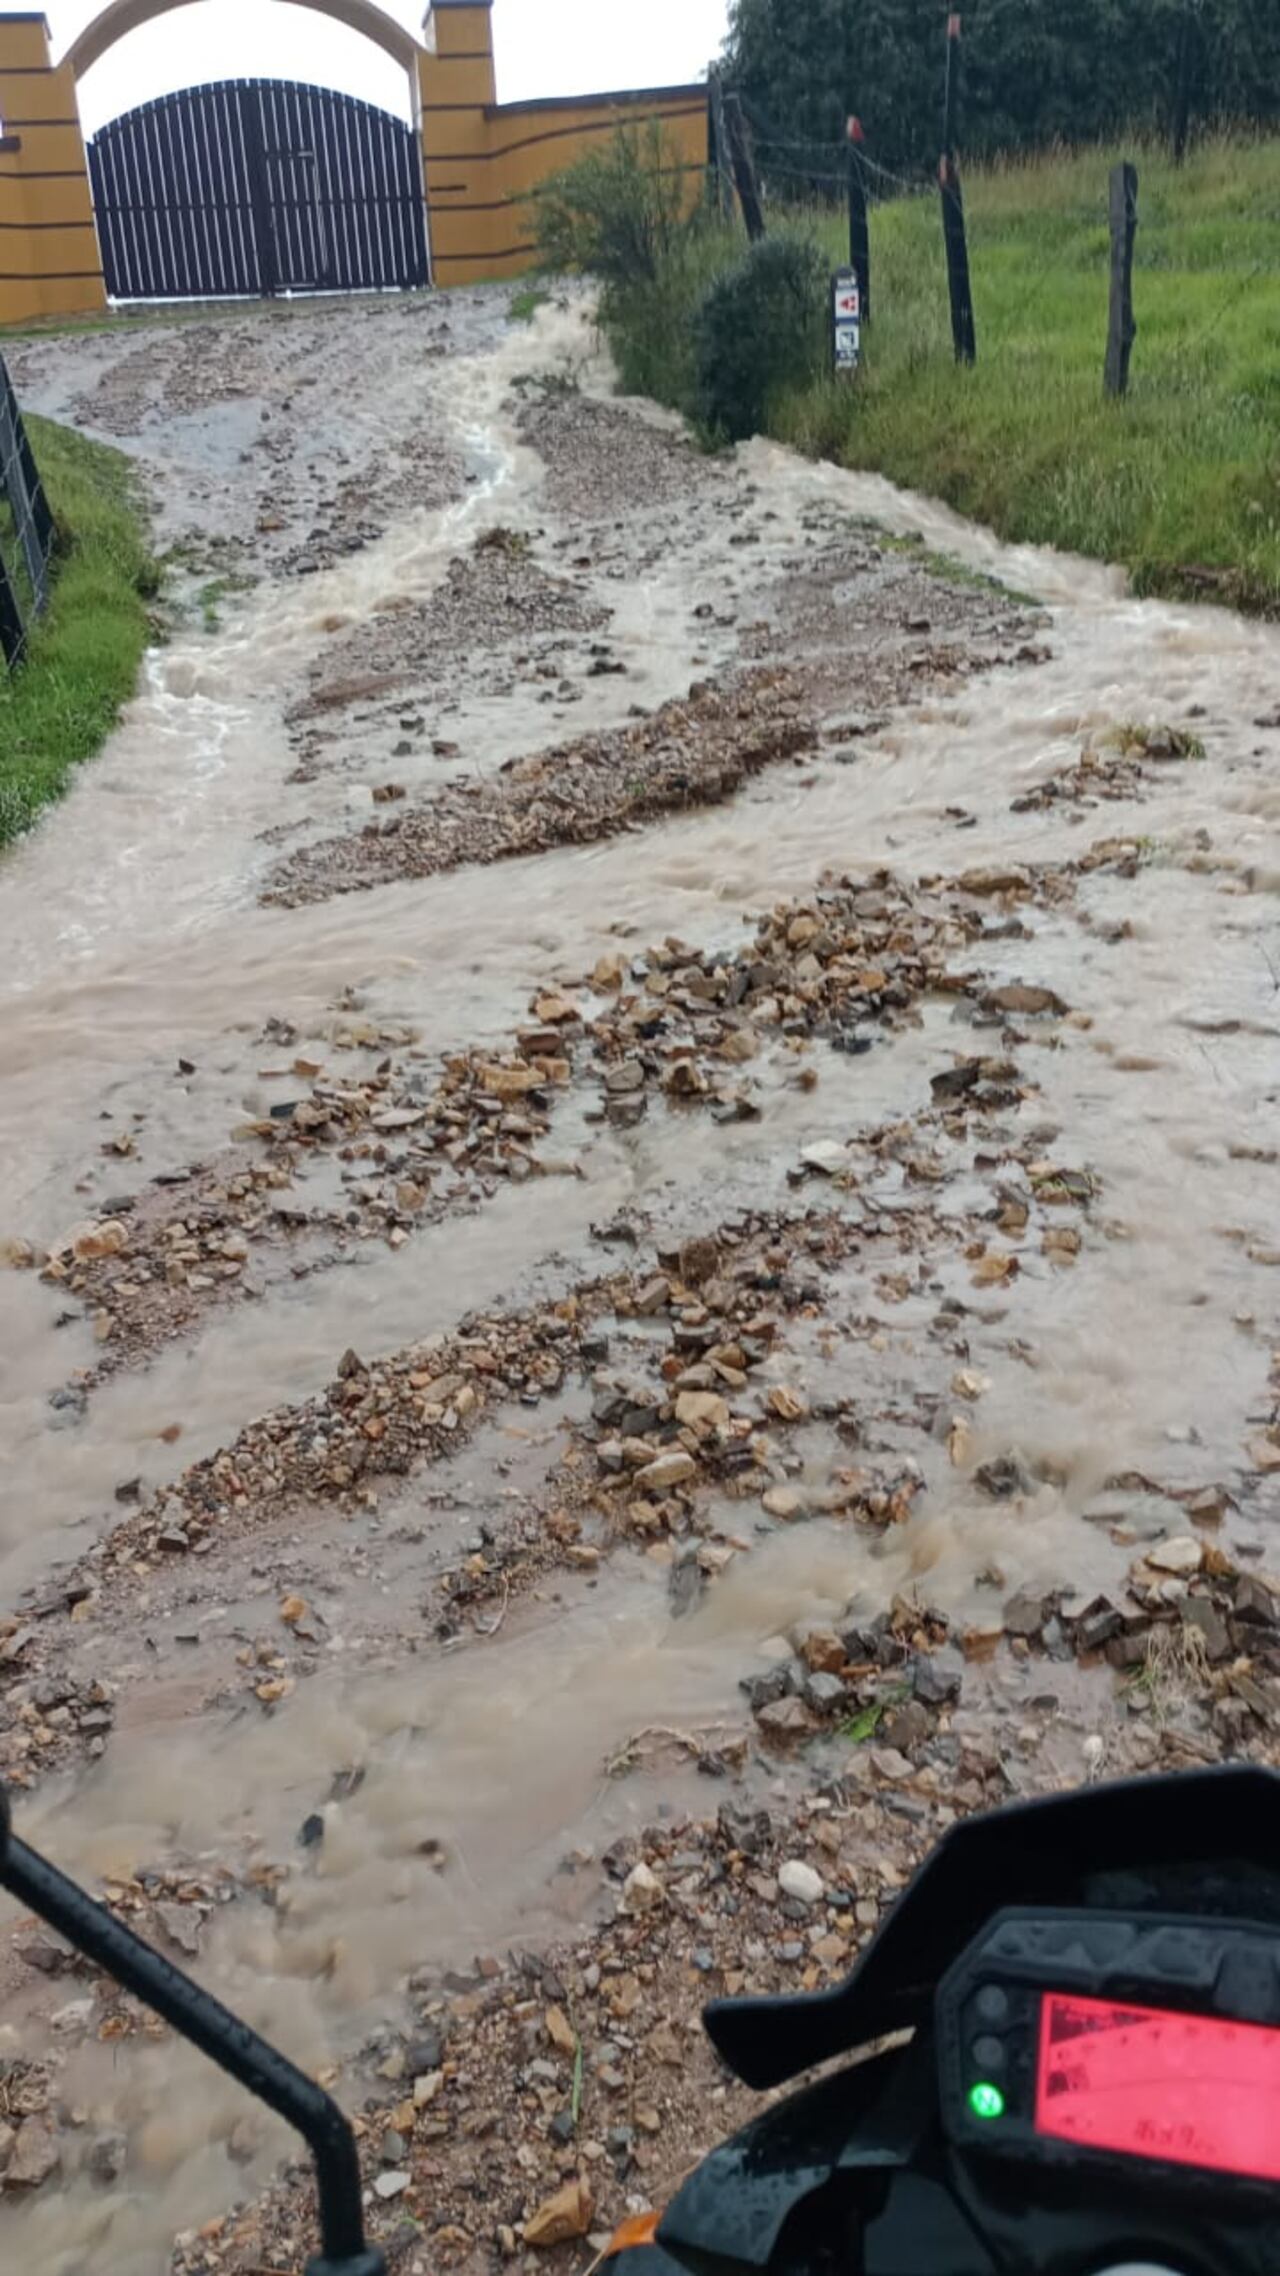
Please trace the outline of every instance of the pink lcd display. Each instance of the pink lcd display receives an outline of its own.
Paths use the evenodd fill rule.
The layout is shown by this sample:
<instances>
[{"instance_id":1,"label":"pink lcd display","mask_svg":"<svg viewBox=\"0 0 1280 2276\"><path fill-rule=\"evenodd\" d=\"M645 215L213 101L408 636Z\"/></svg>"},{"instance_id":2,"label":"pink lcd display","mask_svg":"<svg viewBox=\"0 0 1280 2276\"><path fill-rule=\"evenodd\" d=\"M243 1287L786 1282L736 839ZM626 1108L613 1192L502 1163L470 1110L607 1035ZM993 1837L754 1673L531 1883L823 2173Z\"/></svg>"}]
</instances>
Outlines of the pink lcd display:
<instances>
[{"instance_id":1,"label":"pink lcd display","mask_svg":"<svg viewBox=\"0 0 1280 2276\"><path fill-rule=\"evenodd\" d=\"M1119 2153L1280 2183L1280 2031L1206 2016L1142 2008L1051 1993L1042 2002L1036 2112L1036 2132L1087 2149Z\"/></svg>"}]
</instances>

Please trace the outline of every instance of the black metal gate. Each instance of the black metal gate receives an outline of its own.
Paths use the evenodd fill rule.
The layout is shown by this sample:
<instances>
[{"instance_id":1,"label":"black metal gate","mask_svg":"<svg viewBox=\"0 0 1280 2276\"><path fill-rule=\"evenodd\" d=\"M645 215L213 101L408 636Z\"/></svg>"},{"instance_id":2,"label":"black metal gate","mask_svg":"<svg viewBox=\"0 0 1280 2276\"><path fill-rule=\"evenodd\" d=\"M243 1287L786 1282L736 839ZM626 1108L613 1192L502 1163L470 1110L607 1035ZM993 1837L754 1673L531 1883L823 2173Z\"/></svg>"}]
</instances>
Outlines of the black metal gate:
<instances>
[{"instance_id":1,"label":"black metal gate","mask_svg":"<svg viewBox=\"0 0 1280 2276\"><path fill-rule=\"evenodd\" d=\"M392 115L332 90L278 81L246 80L197 87L138 108L106 126L89 146L90 172L107 288L113 298L133 300L262 296L289 291L343 291L417 287L430 281L420 149L412 129Z\"/></svg>"}]
</instances>

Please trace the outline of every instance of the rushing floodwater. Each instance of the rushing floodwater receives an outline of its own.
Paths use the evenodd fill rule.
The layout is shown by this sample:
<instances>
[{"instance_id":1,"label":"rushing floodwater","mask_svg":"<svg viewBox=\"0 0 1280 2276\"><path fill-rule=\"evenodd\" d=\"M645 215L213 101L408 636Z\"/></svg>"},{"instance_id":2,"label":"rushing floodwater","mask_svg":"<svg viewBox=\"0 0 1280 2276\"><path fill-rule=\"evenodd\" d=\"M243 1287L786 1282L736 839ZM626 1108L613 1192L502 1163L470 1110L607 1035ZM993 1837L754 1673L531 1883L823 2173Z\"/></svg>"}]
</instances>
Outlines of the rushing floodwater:
<instances>
[{"instance_id":1,"label":"rushing floodwater","mask_svg":"<svg viewBox=\"0 0 1280 2276\"><path fill-rule=\"evenodd\" d=\"M26 1815L38 1839L90 1870L257 1838L278 1849L342 1763L369 1767L360 1795L334 1813L321 1870L277 1913L232 1907L207 1952L207 1972L309 2060L368 2029L411 1964L550 1927L575 1901L554 1868L577 1842L606 1840L644 1800L601 1784L601 1751L643 1723L729 1713L745 1652L796 1618L927 1570L936 1593L962 1603L979 1547L1000 1551L1013 1581L1070 1570L1080 1508L1112 1468L1168 1465L1171 1447L1196 1445L1210 1474L1240 1457L1277 1279L1247 1254L1276 1237L1278 1168L1247 1156L1274 1140L1280 1071L1280 748L1256 723L1280 701L1280 632L1221 612L1134 601L1111 570L998 541L877 479L806 464L763 442L741 454L761 514L760 577L816 500L875 518L1041 599L1051 613L1052 662L932 700L868 742L857 767L768 775L738 802L618 840L291 911L258 907L265 830L285 819L336 827L345 793L331 781L293 787L279 693L322 648L333 620L356 626L394 597L422 598L484 526L544 527L540 464L519 443L506 405L512 375L587 343L580 317L550 313L486 354L388 373L389 416L429 390L475 478L456 504L411 514L338 569L263 590L149 659L144 686L105 754L0 874L0 1235L48 1240L94 1205L76 1185L98 1155L101 1107L145 1111L149 1172L214 1149L256 1103L255 1038L272 1014L313 1026L350 982L442 1049L509 1029L539 981L587 967L620 936L710 938L836 868L890 864L907 875L1070 854L1110 828L1106 807L1075 832L1060 814L1010 814L1009 799L1077 754L1086 731L1128 720L1194 720L1210 758L1169 772L1150 811L1159 846L1140 892L1099 879L1090 905L1133 926L1120 943L1033 911L1035 973L1092 1023L1038 1069L1042 1115L1098 1173L1116 1234L1083 1271L1030 1292L1024 1332L1044 1335L1052 1365L1005 1371L981 1420L992 1441L1051 1456L1068 1482L1018 1543L956 1490L874 1570L867 1547L820 1526L797 1531L731 1570L695 1621L672 1628L661 1586L641 1574L572 1596L555 1618L528 1613L490 1653L367 1678L341 1653L275 1721L198 1727L183 1713L119 1732L106 1771L73 1796L52 1789ZM630 1201L696 1224L709 1207L780 1195L798 1144L914 1100L939 1037L929 1025L808 1100L780 1092L750 1131L653 1121L635 1142L582 1133L584 1179L506 1193L486 1212L209 1324L193 1343L102 1390L77 1428L56 1428L47 1399L91 1347L47 1331L57 1298L31 1277L0 1276L0 1423L8 1488L0 1527L5 1599L102 1525L118 1478L167 1476L269 1407L315 1389L346 1342L388 1350L525 1285L569 1280L586 1255L589 1222ZM137 2124L130 2184L103 2199L78 2182L0 2221L5 2249L54 2276L150 2276L168 2235L227 2199L224 2142L244 2103L166 2048L116 2080L107 2048L82 2056L77 2091L97 2117ZM657 702L689 685L688 583L715 571L695 516L675 517L662 567L609 594L616 642L636 663L626 701ZM488 730L478 704L467 759L483 771L520 735L550 740L544 716L508 709ZM460 1861L442 1878L416 1854L428 1834ZM1026 944L1008 945L1010 976L1029 968ZM179 1056L199 1066L198 1085L174 1081ZM977 817L957 840L952 807Z\"/></svg>"}]
</instances>

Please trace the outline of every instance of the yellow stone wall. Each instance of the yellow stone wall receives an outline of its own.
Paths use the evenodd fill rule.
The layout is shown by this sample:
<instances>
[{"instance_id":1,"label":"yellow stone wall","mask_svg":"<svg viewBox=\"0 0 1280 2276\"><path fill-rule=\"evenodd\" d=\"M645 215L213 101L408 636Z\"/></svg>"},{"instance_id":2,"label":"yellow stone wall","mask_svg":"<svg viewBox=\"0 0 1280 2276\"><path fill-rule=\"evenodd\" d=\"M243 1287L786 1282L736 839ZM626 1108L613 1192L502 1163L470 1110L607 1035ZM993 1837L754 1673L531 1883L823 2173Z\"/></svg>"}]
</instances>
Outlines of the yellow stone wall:
<instances>
[{"instance_id":1,"label":"yellow stone wall","mask_svg":"<svg viewBox=\"0 0 1280 2276\"><path fill-rule=\"evenodd\" d=\"M501 106L495 104L491 9L477 0L438 0L427 21L427 48L420 61L420 107L433 269L437 283L445 286L514 277L537 263L528 205L530 191L599 144L624 124L661 120L676 162L699 179L709 156L706 89L689 87Z\"/></svg>"},{"instance_id":2,"label":"yellow stone wall","mask_svg":"<svg viewBox=\"0 0 1280 2276\"><path fill-rule=\"evenodd\" d=\"M416 73L434 280L443 286L514 277L537 262L527 198L535 186L605 140L622 123L661 120L676 163L697 181L708 159L706 90L692 87L497 106L490 0L436 0L428 10ZM0 14L0 327L50 316L100 313L106 303L72 63L52 64L48 27L41 14Z\"/></svg>"},{"instance_id":3,"label":"yellow stone wall","mask_svg":"<svg viewBox=\"0 0 1280 2276\"><path fill-rule=\"evenodd\" d=\"M106 304L74 78L69 66L52 67L48 28L40 15L0 15L0 325L26 322L38 317L100 312Z\"/></svg>"}]
</instances>

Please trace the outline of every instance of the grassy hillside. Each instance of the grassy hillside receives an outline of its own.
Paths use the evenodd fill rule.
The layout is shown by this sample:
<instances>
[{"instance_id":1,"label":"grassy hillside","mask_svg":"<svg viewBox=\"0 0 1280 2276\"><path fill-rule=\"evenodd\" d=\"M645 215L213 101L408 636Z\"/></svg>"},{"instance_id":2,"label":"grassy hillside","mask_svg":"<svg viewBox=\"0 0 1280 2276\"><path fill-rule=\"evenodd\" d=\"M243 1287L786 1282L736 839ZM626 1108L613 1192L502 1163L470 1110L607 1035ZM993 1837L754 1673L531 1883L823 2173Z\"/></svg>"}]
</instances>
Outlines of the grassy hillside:
<instances>
[{"instance_id":1,"label":"grassy hillside","mask_svg":"<svg viewBox=\"0 0 1280 2276\"><path fill-rule=\"evenodd\" d=\"M154 592L156 573L150 558L130 465L123 456L47 421L31 417L27 430L59 526L51 605L31 636L27 661L11 678L0 665L0 847L15 838L62 789L73 766L99 749L133 691L148 632L147 598Z\"/></svg>"},{"instance_id":2,"label":"grassy hillside","mask_svg":"<svg viewBox=\"0 0 1280 2276\"><path fill-rule=\"evenodd\" d=\"M866 369L853 390L820 381L774 404L769 425L780 438L937 496L1013 539L1045 542L1129 564L1139 591L1208 595L1280 616L1280 140L1207 143L1177 172L1159 151L1094 151L970 172L965 179L979 356L974 371L956 371L952 357L938 198L927 194L879 206L872 214L874 324L866 336ZM1122 405L1104 401L1101 384L1109 295L1108 173L1117 156L1136 156L1140 177L1135 302L1138 325L1130 396ZM711 255L705 243L686 266L691 288L665 314L672 328L693 326L693 294ZM829 213L809 219L833 260L848 258L843 220ZM643 367L674 373L667 397L681 393L687 356L649 354ZM642 376L625 320L617 337L625 376ZM718 231L711 265L732 260L741 247Z\"/></svg>"}]
</instances>

